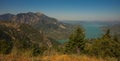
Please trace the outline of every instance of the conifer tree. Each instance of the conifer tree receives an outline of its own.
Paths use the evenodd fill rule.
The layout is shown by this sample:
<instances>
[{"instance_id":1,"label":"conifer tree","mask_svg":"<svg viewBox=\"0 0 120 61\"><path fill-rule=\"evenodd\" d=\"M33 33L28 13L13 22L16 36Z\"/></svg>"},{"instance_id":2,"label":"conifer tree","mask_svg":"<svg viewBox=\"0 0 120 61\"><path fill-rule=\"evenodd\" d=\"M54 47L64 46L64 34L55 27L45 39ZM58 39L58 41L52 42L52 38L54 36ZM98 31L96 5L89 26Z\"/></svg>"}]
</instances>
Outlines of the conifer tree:
<instances>
[{"instance_id":1,"label":"conifer tree","mask_svg":"<svg viewBox=\"0 0 120 61\"><path fill-rule=\"evenodd\" d=\"M70 35L69 40L70 41L66 44L66 48L67 52L75 52L76 54L76 51L79 55L82 51L83 52L85 45L85 35L83 29L79 27L77 27L74 32Z\"/></svg>"}]
</instances>

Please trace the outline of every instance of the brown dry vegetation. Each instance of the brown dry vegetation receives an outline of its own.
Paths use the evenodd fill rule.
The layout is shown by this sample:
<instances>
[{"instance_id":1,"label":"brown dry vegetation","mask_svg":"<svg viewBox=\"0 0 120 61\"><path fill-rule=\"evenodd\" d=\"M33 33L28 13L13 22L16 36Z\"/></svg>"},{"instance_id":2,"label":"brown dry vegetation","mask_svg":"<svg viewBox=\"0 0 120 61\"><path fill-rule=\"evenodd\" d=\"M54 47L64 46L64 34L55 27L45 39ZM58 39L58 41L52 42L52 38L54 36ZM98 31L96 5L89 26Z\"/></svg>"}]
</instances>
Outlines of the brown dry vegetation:
<instances>
[{"instance_id":1,"label":"brown dry vegetation","mask_svg":"<svg viewBox=\"0 0 120 61\"><path fill-rule=\"evenodd\" d=\"M104 61L106 60L96 58L94 57L83 56L71 55L56 55L52 56L47 56L43 57L43 61Z\"/></svg>"},{"instance_id":2,"label":"brown dry vegetation","mask_svg":"<svg viewBox=\"0 0 120 61\"><path fill-rule=\"evenodd\" d=\"M14 55L11 54L7 55L0 55L0 61L118 61L113 58L105 59L104 59L91 56L81 55L72 55L62 54L58 54L50 56L39 56L35 57L25 56L20 55L22 56L18 55Z\"/></svg>"}]
</instances>

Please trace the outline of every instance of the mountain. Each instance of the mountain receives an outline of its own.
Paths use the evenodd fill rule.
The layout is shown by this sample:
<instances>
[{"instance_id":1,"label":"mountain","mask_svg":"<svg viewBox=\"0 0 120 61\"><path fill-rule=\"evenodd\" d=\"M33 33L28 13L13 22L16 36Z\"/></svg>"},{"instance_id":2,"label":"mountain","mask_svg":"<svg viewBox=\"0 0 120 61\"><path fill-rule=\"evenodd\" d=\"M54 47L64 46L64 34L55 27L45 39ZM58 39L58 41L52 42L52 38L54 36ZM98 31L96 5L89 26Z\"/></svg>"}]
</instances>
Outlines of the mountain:
<instances>
[{"instance_id":1,"label":"mountain","mask_svg":"<svg viewBox=\"0 0 120 61\"><path fill-rule=\"evenodd\" d=\"M45 14L38 12L36 13L30 12L26 13L20 13L15 15L11 14L8 14L0 15L0 20L5 21L15 22L18 23L23 24L27 24L31 26L39 31L44 31L45 34L47 34L47 36L57 40L61 39L65 39L69 37L68 36L70 33L72 27L73 29L73 27L67 24L61 22L54 18L52 18L48 16L45 15Z\"/></svg>"},{"instance_id":2,"label":"mountain","mask_svg":"<svg viewBox=\"0 0 120 61\"><path fill-rule=\"evenodd\" d=\"M39 12L36 13L30 12L26 13L21 13L14 15L9 13L7 14L0 15L0 20L8 20L20 23L24 23L32 25L39 24L48 24L57 22L58 21L54 18L49 17Z\"/></svg>"},{"instance_id":3,"label":"mountain","mask_svg":"<svg viewBox=\"0 0 120 61\"><path fill-rule=\"evenodd\" d=\"M6 14L0 15L0 20L8 21L9 20L15 15L8 13Z\"/></svg>"},{"instance_id":4,"label":"mountain","mask_svg":"<svg viewBox=\"0 0 120 61\"><path fill-rule=\"evenodd\" d=\"M13 23L13 22L0 21L0 53L7 53L5 54L10 53L7 51L12 51L13 49L22 50L29 50L35 48L43 48L41 47L46 48L51 47L59 45L59 43L55 41L55 40L51 38L46 36L46 35L42 33L42 31L40 32L37 30L31 27L30 25L26 24Z\"/></svg>"}]
</instances>

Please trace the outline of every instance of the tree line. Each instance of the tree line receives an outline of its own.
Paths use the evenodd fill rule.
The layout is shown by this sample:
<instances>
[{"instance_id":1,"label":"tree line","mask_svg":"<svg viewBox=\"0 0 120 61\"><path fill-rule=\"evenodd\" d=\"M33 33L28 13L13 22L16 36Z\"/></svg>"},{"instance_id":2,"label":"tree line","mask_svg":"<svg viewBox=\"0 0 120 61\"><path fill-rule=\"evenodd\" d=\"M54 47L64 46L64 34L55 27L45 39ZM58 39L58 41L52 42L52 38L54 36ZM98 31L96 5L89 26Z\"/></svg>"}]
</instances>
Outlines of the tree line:
<instances>
[{"instance_id":1,"label":"tree line","mask_svg":"<svg viewBox=\"0 0 120 61\"><path fill-rule=\"evenodd\" d=\"M99 57L104 57L102 58L107 57L115 57L119 59L120 61L120 41L116 35L112 36L109 29L102 35L102 37L90 40L86 39L85 33L83 29L84 28L78 27L77 27L71 35L70 34L69 41L68 42L64 44L63 50L65 50L63 52L67 54L74 54L72 53L77 54L82 54L93 55Z\"/></svg>"}]
</instances>

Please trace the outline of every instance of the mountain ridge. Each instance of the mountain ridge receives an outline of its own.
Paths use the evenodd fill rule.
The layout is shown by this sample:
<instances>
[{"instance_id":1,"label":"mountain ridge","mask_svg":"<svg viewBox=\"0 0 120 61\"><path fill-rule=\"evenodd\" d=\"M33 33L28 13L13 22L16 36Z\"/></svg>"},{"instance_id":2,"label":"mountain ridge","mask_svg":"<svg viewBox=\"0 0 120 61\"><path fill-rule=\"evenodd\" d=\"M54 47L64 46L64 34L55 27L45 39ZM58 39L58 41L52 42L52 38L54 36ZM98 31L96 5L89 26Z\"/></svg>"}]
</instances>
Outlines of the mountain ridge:
<instances>
[{"instance_id":1,"label":"mountain ridge","mask_svg":"<svg viewBox=\"0 0 120 61\"><path fill-rule=\"evenodd\" d=\"M6 14L0 15L0 20L4 21L8 21L22 24L27 24L31 26L39 31L41 31L41 30L45 32L47 35L47 36L57 40L60 39L64 39L68 38L69 32L70 30L71 32L71 28L74 28L72 26L65 23L61 22L54 18L48 16L42 13L38 12L34 13L32 12L29 12L25 13L19 13L15 15L13 14L8 13L10 14ZM59 34L59 38L58 36Z\"/></svg>"}]
</instances>

